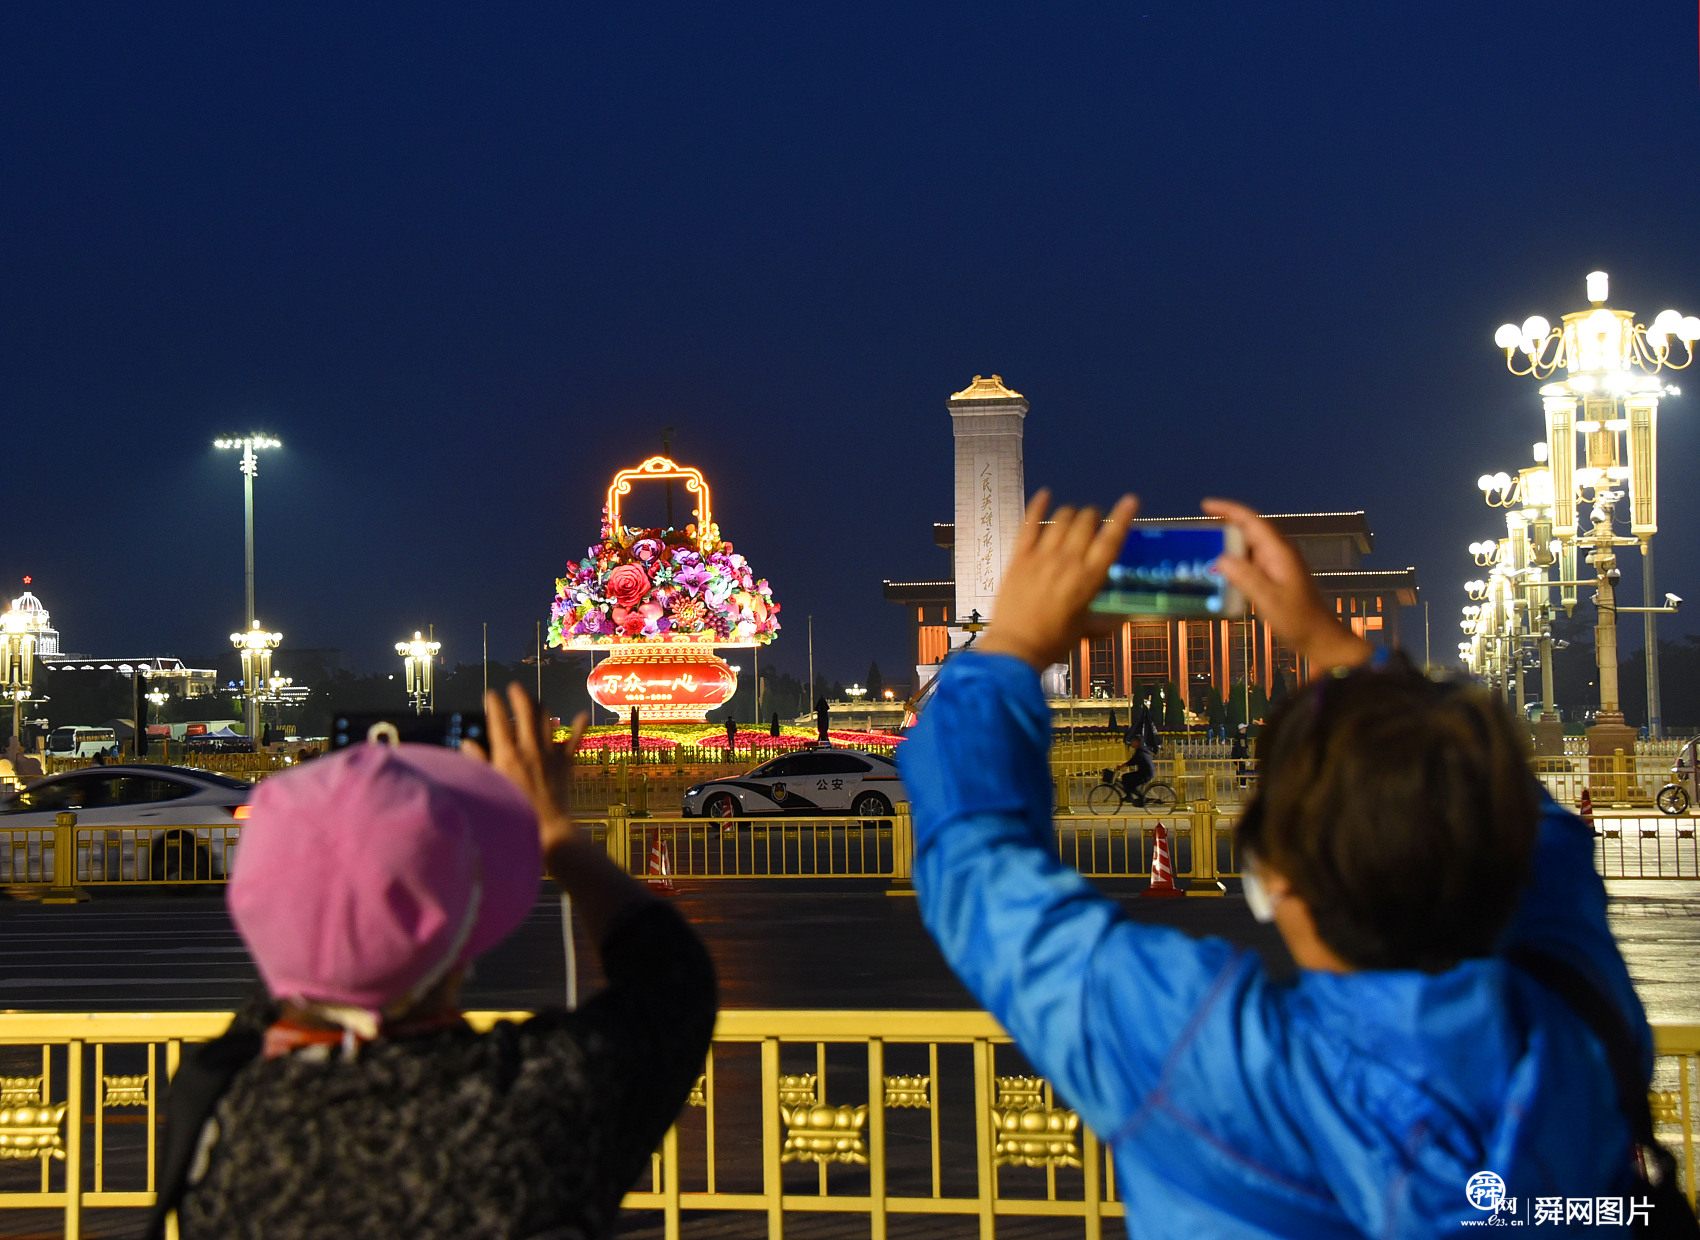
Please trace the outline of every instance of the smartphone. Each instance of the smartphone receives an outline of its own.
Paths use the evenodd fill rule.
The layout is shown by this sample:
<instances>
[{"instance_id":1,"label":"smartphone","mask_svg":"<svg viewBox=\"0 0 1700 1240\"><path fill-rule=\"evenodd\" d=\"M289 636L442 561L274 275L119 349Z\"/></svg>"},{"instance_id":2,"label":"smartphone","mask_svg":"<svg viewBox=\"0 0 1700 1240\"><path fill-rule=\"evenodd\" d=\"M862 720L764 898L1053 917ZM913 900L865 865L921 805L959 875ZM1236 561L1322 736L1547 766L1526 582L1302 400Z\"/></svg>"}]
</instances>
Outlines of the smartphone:
<instances>
[{"instance_id":1,"label":"smartphone","mask_svg":"<svg viewBox=\"0 0 1700 1240\"><path fill-rule=\"evenodd\" d=\"M433 714L345 712L333 715L330 742L330 749L339 749L371 741L394 743L419 743L459 749L464 739L486 744L486 721L483 712L454 712Z\"/></svg>"},{"instance_id":2,"label":"smartphone","mask_svg":"<svg viewBox=\"0 0 1700 1240\"><path fill-rule=\"evenodd\" d=\"M1190 618L1233 618L1244 613L1244 598L1216 572L1216 561L1224 554L1240 554L1244 548L1240 530L1225 523L1189 521L1184 523L1139 525L1131 528L1103 586L1091 604L1091 611L1111 614Z\"/></svg>"}]
</instances>

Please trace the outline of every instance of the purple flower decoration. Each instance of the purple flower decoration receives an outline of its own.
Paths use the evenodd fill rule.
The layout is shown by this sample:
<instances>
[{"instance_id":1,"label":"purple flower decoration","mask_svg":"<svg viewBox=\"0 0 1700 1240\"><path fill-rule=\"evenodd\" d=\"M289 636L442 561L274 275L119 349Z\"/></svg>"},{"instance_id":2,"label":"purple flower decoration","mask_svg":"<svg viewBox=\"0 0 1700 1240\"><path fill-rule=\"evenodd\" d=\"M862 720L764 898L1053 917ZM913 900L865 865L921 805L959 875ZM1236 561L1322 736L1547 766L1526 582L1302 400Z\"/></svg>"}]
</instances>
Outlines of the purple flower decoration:
<instances>
[{"instance_id":1,"label":"purple flower decoration","mask_svg":"<svg viewBox=\"0 0 1700 1240\"><path fill-rule=\"evenodd\" d=\"M674 575L674 583L693 596L698 596L709 581L709 573L698 564L692 564L677 571Z\"/></svg>"}]
</instances>

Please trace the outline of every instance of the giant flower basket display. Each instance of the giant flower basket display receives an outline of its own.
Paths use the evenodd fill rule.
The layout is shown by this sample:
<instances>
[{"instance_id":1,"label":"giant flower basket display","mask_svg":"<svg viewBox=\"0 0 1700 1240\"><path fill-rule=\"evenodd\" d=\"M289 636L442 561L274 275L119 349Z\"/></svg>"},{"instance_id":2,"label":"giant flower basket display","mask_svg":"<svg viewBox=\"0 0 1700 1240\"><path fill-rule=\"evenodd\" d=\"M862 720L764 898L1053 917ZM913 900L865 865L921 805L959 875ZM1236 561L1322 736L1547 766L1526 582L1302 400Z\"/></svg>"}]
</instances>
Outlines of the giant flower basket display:
<instances>
[{"instance_id":1,"label":"giant flower basket display","mask_svg":"<svg viewBox=\"0 0 1700 1240\"><path fill-rule=\"evenodd\" d=\"M593 701L622 714L635 705L644 719L659 722L704 722L707 711L728 701L736 689L736 672L713 651L715 647L755 647L772 641L779 631L778 611L767 582L756 579L745 558L722 539L712 518L709 488L700 471L657 456L615 474L607 493L600 540L558 580L549 629L550 645L564 649L608 648L609 656L594 665L587 682ZM696 497L695 521L678 530L626 527L620 515L621 500L638 481L683 481L686 492Z\"/></svg>"}]
</instances>

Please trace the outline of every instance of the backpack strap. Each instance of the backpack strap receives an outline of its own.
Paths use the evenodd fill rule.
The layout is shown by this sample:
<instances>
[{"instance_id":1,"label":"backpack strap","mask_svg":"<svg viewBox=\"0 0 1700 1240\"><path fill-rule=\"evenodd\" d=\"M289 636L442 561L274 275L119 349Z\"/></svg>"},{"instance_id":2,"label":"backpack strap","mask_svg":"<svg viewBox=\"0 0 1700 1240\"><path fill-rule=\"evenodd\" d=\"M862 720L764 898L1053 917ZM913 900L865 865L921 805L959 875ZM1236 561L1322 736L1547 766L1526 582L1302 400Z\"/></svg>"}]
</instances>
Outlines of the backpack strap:
<instances>
[{"instance_id":1,"label":"backpack strap","mask_svg":"<svg viewBox=\"0 0 1700 1240\"><path fill-rule=\"evenodd\" d=\"M158 1157L157 1194L144 1235L154 1240L163 1236L166 1215L180 1204L202 1129L235 1075L260 1055L264 1033L257 1029L245 1029L226 1034L201 1046L186 1057L170 1083L165 1106L165 1129Z\"/></svg>"}]
</instances>

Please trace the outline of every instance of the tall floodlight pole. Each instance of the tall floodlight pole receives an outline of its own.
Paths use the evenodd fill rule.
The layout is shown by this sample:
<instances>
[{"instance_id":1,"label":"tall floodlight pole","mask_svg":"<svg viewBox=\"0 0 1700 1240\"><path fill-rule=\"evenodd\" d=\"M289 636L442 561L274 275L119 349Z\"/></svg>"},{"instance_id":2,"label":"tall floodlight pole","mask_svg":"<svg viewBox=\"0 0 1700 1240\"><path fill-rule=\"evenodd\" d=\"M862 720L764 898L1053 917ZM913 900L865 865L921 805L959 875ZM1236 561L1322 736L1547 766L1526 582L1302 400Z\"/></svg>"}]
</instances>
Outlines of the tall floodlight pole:
<instances>
[{"instance_id":1,"label":"tall floodlight pole","mask_svg":"<svg viewBox=\"0 0 1700 1240\"><path fill-rule=\"evenodd\" d=\"M1559 587L1568 613L1579 585L1595 586L1596 644L1600 702L1596 725L1589 730L1589 753L1609 758L1617 748L1632 752L1635 733L1624 724L1619 695L1616 640L1617 612L1642 612L1647 618L1649 735L1660 736L1655 615L1675 610L1675 602L1652 606L1650 539L1656 532L1656 416L1661 397L1679 392L1663 382L1660 371L1686 368L1694 359L1700 339L1700 318L1664 309L1647 325L1636 323L1633 312L1608 308L1609 279L1598 270L1585 277L1590 308L1564 315L1557 329L1537 314L1520 325L1503 324L1493 336L1513 374L1552 381L1541 385L1552 494L1550 517L1555 556L1564 560ZM1627 608L1618 603L1617 547L1640 546L1647 605ZM1617 533L1618 504L1628 508L1628 537ZM1593 569L1593 577L1581 580L1572 566L1577 560ZM1578 506L1587 508L1587 525L1578 520Z\"/></svg>"},{"instance_id":2,"label":"tall floodlight pole","mask_svg":"<svg viewBox=\"0 0 1700 1240\"><path fill-rule=\"evenodd\" d=\"M282 447L280 441L262 434L253 434L240 438L222 438L214 441L215 448L221 450L242 450L239 468L244 477L245 583L245 626L252 629L256 619L255 588L253 482L257 472L257 452L267 449Z\"/></svg>"},{"instance_id":3,"label":"tall floodlight pole","mask_svg":"<svg viewBox=\"0 0 1700 1240\"><path fill-rule=\"evenodd\" d=\"M434 708L433 666L442 644L426 638L417 630L411 640L395 643L396 652L404 659L406 688L410 703L416 714L426 714Z\"/></svg>"}]
</instances>

